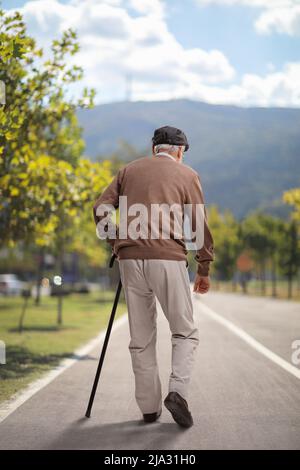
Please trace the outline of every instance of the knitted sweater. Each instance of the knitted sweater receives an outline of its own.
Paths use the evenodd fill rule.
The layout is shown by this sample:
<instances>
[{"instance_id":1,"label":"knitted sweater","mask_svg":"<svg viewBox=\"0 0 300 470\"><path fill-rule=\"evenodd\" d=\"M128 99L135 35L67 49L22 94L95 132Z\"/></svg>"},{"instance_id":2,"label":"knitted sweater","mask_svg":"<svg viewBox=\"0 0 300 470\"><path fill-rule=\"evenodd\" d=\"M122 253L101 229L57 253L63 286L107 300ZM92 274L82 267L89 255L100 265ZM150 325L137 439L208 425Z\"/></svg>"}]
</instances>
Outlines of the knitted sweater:
<instances>
[{"instance_id":1,"label":"knitted sweater","mask_svg":"<svg viewBox=\"0 0 300 470\"><path fill-rule=\"evenodd\" d=\"M201 225L203 243L197 248L195 258L198 263L197 273L204 276L208 275L210 263L214 259L213 239L209 229L203 195L199 177L195 171L186 165L178 162L172 157L162 152L157 156L140 158L128 164L120 170L111 183L97 200L93 208L94 219L96 224L105 223L110 210L99 211L99 206L103 207L108 204L116 209L120 208L120 220L114 237L109 233L106 237L118 259L147 259L186 260L187 251L185 237L178 236L175 223L175 219L171 217L169 237L162 236L164 229L160 218L157 235L153 229L153 219L149 216L142 215L134 210L137 204L147 209L148 213L161 206L182 208L187 205L192 208L190 215L191 228L195 231L199 222L195 207L201 205L203 214ZM127 196L126 203L127 213L121 212L120 196ZM131 235L132 226L140 231L140 237Z\"/></svg>"}]
</instances>

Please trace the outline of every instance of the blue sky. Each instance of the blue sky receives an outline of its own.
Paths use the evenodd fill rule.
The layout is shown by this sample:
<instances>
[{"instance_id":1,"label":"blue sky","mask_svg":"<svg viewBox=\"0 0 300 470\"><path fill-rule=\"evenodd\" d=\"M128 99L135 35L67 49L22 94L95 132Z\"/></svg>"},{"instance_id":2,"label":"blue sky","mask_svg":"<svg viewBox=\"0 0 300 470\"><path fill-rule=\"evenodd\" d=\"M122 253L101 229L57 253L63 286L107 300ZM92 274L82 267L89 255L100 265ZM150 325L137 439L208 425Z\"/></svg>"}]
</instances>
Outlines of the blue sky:
<instances>
[{"instance_id":1,"label":"blue sky","mask_svg":"<svg viewBox=\"0 0 300 470\"><path fill-rule=\"evenodd\" d=\"M22 8L30 30L47 51L51 38L65 27L71 26L77 29L82 47L82 56L80 60L86 71L85 84L99 88L98 102L122 100L126 95L126 77L131 77L131 99L165 99L185 97L216 103L230 103L242 105L277 106L300 106L300 0L80 0L36 0L32 1L16 0L5 0L1 2L5 9ZM47 22L52 25L47 31Z\"/></svg>"},{"instance_id":2,"label":"blue sky","mask_svg":"<svg viewBox=\"0 0 300 470\"><path fill-rule=\"evenodd\" d=\"M263 35L257 34L254 28L255 20L262 9L237 5L232 6L220 5L211 5L201 8L197 7L195 1L191 0L177 1L168 3L176 4L176 8L172 8L172 14L168 23L171 30L185 47L201 47L205 49L217 48L223 51L235 67L241 74L246 72L261 73L267 72L267 64L272 63L277 67L281 67L285 62L290 61L300 60L300 37L281 34ZM182 26L183 22L186 26Z\"/></svg>"}]
</instances>

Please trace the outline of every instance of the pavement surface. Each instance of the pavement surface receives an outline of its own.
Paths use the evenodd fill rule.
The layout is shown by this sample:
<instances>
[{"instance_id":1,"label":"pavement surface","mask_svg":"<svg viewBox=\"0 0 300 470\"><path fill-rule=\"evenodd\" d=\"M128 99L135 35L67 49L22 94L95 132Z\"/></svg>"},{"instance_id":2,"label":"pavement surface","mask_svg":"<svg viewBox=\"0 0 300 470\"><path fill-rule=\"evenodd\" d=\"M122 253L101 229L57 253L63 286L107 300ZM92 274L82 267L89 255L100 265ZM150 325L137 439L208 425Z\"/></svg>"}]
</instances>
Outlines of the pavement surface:
<instances>
[{"instance_id":1,"label":"pavement surface","mask_svg":"<svg viewBox=\"0 0 300 470\"><path fill-rule=\"evenodd\" d=\"M181 430L165 408L158 422L144 425L134 397L134 382L128 346L129 340L128 322L124 323L112 333L91 418L87 419L84 415L102 344L95 349L38 392L6 418L0 425L0 449L144 449L148 450L161 449L300 449L300 366L293 365L291 360L293 340L300 339L300 303L232 294L210 292L204 296L194 296L194 312L200 335L200 341L190 389L189 406L193 414L195 425L187 430ZM158 317L158 354L163 391L166 396L170 370L171 350L170 334L167 322L160 309Z\"/></svg>"}]
</instances>

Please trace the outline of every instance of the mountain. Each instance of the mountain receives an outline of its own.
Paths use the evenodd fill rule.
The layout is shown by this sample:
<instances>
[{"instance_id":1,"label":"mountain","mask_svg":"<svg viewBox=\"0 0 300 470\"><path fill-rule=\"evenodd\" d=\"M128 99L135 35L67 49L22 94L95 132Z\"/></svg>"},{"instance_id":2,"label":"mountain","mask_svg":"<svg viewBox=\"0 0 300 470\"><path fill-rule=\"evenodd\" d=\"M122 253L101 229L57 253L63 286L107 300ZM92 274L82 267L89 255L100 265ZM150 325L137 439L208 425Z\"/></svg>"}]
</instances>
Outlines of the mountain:
<instances>
[{"instance_id":1,"label":"mountain","mask_svg":"<svg viewBox=\"0 0 300 470\"><path fill-rule=\"evenodd\" d=\"M83 128L86 142L86 154L95 159L99 155L105 155L117 150L120 141L125 141L137 148L141 155L151 154L151 138L155 128L165 125L172 125L183 129L187 136L190 144L190 149L185 155L185 162L199 172L203 186L207 204L218 204L220 208L230 208L237 217L241 217L253 209L262 208L272 213L285 214L286 210L281 201L282 191L300 185L300 109L274 108L243 108L235 106L211 105L200 101L176 100L156 102L123 102L100 105L91 110L80 110L78 114L80 123Z\"/></svg>"}]
</instances>

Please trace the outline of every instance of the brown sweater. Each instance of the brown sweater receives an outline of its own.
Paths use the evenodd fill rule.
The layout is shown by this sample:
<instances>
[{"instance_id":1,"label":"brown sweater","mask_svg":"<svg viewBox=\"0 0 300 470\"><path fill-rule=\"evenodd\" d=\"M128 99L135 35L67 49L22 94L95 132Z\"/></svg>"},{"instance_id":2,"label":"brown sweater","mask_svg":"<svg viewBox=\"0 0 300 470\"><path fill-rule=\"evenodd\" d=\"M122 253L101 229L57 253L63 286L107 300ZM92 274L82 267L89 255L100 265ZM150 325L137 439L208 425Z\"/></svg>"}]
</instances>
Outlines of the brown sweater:
<instances>
[{"instance_id":1,"label":"brown sweater","mask_svg":"<svg viewBox=\"0 0 300 470\"><path fill-rule=\"evenodd\" d=\"M198 174L188 166L178 163L171 157L164 155L152 157L143 157L128 164L120 170L112 182L97 200L93 208L96 225L102 218L96 215L97 207L101 204L112 204L116 210L119 206L119 196L127 196L127 203L128 209L132 204L141 203L148 208L153 204L180 204L181 208L185 204L205 204ZM177 260L186 260L187 251L184 239L176 239L171 228L170 239L161 239L142 238L132 239L127 235L127 239L121 239L118 234L117 239L107 239L118 259L154 259ZM209 264L213 259L213 239L207 224L206 211L204 207L205 218L204 223L204 244L196 253L195 259L198 263L198 273L204 276L209 274ZM129 215L127 227L135 217ZM195 229L195 215L193 210L193 229ZM149 217L149 234L151 232Z\"/></svg>"}]
</instances>

